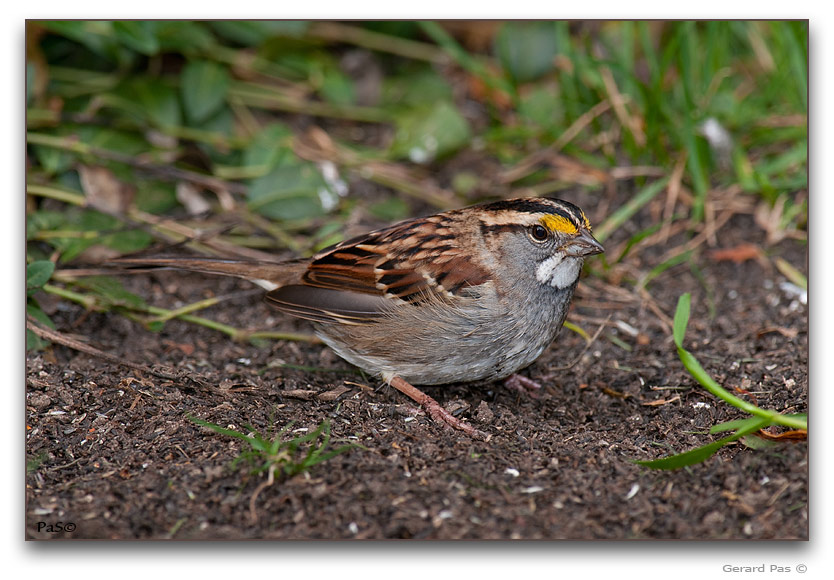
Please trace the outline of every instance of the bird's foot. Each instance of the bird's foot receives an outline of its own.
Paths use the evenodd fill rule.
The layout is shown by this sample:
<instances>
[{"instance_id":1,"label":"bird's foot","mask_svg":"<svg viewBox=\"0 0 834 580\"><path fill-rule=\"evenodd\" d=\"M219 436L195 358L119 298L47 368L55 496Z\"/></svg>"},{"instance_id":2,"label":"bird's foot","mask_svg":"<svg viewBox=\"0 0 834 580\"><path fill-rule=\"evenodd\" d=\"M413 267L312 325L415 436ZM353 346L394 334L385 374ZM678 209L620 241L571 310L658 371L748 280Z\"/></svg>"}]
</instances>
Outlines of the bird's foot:
<instances>
[{"instance_id":1,"label":"bird's foot","mask_svg":"<svg viewBox=\"0 0 834 580\"><path fill-rule=\"evenodd\" d=\"M513 374L505 380L504 385L509 388L529 397L533 399L538 399L541 397L538 393L542 388L541 384L527 377L517 374Z\"/></svg>"},{"instance_id":2,"label":"bird's foot","mask_svg":"<svg viewBox=\"0 0 834 580\"><path fill-rule=\"evenodd\" d=\"M389 381L392 386L419 404L433 421L463 432L473 438L487 441L492 437L457 418L447 411L433 398L418 389L400 377L396 376Z\"/></svg>"}]
</instances>

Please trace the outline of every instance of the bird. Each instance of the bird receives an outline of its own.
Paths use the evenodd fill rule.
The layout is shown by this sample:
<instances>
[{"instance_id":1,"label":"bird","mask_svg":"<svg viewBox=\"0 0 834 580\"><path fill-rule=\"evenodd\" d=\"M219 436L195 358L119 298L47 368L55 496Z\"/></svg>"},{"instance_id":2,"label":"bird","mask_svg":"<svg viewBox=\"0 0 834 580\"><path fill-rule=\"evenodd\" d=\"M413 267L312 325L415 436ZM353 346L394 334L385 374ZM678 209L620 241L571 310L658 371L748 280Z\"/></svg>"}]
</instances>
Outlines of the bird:
<instances>
[{"instance_id":1,"label":"bird","mask_svg":"<svg viewBox=\"0 0 834 580\"><path fill-rule=\"evenodd\" d=\"M379 378L420 404L433 420L481 439L486 435L450 413L417 386L506 379L534 362L560 333L586 257L604 252L603 245L594 238L589 220L581 209L568 201L540 196L494 201L410 219L339 242L306 259L278 261L181 256L122 257L113 261L121 267L163 267L244 278L266 288L265 303L283 313L311 321L318 337L344 360Z\"/></svg>"}]
</instances>

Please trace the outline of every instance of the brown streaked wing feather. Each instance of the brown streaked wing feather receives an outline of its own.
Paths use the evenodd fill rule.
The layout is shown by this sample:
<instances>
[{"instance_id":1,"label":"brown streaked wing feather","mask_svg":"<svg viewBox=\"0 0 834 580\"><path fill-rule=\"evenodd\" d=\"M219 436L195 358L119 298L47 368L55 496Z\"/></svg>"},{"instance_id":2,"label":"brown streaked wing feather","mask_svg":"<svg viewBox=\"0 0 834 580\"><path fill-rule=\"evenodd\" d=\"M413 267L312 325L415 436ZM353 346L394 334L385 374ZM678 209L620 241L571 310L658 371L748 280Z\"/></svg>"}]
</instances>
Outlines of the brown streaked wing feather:
<instances>
[{"instance_id":1,"label":"brown streaked wing feather","mask_svg":"<svg viewBox=\"0 0 834 580\"><path fill-rule=\"evenodd\" d=\"M322 252L314 257L303 277L303 282L311 286L379 296L389 295L413 302L419 301L432 294L455 295L467 286L483 284L490 279L488 272L459 253L452 230L454 218L444 214L406 221L386 229L348 240Z\"/></svg>"}]
</instances>

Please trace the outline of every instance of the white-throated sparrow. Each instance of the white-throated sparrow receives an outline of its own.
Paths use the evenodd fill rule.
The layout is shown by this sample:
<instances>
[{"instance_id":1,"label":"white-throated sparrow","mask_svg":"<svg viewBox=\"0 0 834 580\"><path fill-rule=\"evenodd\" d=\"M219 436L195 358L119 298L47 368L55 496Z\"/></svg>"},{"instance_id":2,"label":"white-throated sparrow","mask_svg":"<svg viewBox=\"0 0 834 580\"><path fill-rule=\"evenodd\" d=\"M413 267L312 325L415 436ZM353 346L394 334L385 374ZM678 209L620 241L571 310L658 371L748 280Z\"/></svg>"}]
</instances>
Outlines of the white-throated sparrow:
<instances>
[{"instance_id":1,"label":"white-throated sparrow","mask_svg":"<svg viewBox=\"0 0 834 580\"><path fill-rule=\"evenodd\" d=\"M126 258L117 261L122 265L170 267L247 278L267 288L266 302L282 312L312 321L320 338L345 360L381 378L422 405L431 417L476 436L481 434L449 413L410 383L427 385L505 378L536 360L557 335L562 327L586 256L603 252L603 246L592 237L590 223L580 208L565 201L546 198L520 198L488 203L405 221L331 246L307 260L275 262L180 257Z\"/></svg>"}]
</instances>

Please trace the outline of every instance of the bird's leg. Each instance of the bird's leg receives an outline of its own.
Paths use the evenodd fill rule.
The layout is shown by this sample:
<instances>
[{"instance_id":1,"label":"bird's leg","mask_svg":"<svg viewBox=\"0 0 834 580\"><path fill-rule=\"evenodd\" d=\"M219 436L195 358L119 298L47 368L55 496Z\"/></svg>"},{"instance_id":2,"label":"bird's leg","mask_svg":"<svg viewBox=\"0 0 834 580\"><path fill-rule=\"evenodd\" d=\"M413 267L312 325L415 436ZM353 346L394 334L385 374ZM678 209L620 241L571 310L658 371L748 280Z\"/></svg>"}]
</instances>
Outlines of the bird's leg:
<instances>
[{"instance_id":1,"label":"bird's leg","mask_svg":"<svg viewBox=\"0 0 834 580\"><path fill-rule=\"evenodd\" d=\"M534 380L519 374L513 374L505 380L504 385L509 388L528 396L533 399L539 399L538 391L542 389L542 385Z\"/></svg>"},{"instance_id":2,"label":"bird's leg","mask_svg":"<svg viewBox=\"0 0 834 580\"><path fill-rule=\"evenodd\" d=\"M486 441L490 438L488 435L476 429L472 426L456 418L447 411L434 399L398 376L395 376L388 381L390 385L416 402L424 409L429 416L434 421L464 432L474 438Z\"/></svg>"}]
</instances>

